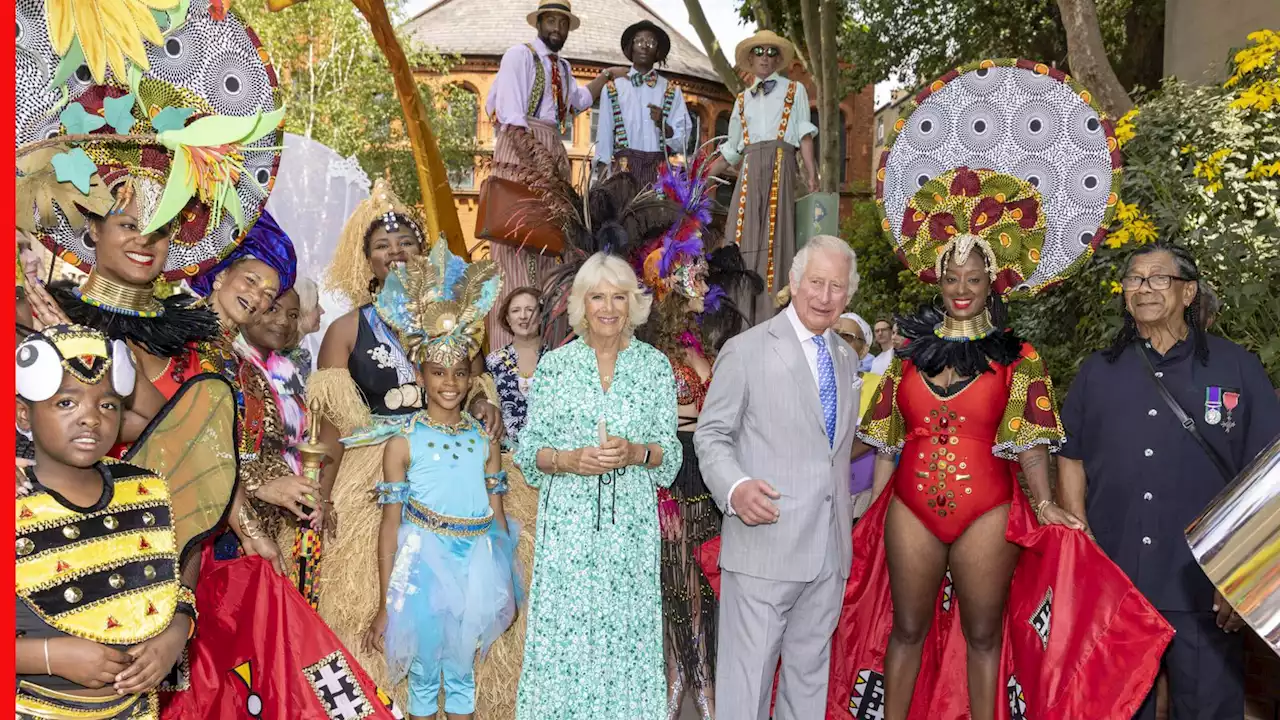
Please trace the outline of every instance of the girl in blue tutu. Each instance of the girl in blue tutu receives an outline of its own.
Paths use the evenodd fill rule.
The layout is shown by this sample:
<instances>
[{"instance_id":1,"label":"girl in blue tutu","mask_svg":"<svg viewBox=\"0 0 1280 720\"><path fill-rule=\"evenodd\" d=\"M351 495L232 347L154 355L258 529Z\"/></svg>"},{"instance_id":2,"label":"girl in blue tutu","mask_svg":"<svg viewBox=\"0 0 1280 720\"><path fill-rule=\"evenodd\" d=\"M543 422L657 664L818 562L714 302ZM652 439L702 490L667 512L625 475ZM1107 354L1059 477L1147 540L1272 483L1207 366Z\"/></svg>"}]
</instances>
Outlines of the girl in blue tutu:
<instances>
[{"instance_id":1,"label":"girl in blue tutu","mask_svg":"<svg viewBox=\"0 0 1280 720\"><path fill-rule=\"evenodd\" d=\"M436 717L441 686L445 695L444 709L450 719L472 718L475 707L474 663L512 622L517 605L514 552L518 530L504 514L502 498L507 488L498 441L462 409L468 398L485 315L497 295L500 279L489 260L469 265L449 253L441 240L427 257L417 258L392 272L376 304L380 313L400 332L411 358L419 364L419 377L428 405L384 448L384 481L376 489L383 510L378 544L379 574L386 601L363 639L369 648L383 650L393 681L408 677L408 709L411 717ZM370 440L362 437L346 441L353 445Z\"/></svg>"}]
</instances>

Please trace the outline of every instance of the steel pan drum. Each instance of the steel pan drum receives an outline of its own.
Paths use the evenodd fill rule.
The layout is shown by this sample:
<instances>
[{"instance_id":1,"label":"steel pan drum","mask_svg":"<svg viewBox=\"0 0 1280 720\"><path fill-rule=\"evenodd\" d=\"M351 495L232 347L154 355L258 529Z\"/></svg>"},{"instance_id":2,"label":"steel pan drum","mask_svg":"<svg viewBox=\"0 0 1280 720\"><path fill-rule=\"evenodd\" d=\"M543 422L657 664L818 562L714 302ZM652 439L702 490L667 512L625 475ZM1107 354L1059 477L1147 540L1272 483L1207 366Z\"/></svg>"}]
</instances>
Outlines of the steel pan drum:
<instances>
[{"instance_id":1,"label":"steel pan drum","mask_svg":"<svg viewBox=\"0 0 1280 720\"><path fill-rule=\"evenodd\" d=\"M1280 655L1280 439L1254 460L1210 505L1186 530L1187 539L1194 556L1208 577L1235 610L1276 653Z\"/></svg>"}]
</instances>

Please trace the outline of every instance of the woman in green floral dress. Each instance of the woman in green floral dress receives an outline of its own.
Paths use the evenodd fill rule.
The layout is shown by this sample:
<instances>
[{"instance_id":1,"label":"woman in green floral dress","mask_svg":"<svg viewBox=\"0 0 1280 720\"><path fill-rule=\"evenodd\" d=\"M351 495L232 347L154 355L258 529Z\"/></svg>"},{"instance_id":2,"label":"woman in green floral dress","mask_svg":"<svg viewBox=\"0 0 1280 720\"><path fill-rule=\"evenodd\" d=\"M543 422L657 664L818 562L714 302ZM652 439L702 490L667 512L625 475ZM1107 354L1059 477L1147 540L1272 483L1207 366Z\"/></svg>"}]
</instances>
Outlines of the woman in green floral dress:
<instances>
[{"instance_id":1,"label":"woman in green floral dress","mask_svg":"<svg viewBox=\"0 0 1280 720\"><path fill-rule=\"evenodd\" d=\"M623 259L601 254L588 259L574 279L568 307L569 319L580 339L543 357L532 382L528 419L516 458L529 483L540 490L534 570L529 598L525 653L517 700L517 720L660 720L665 717L665 685L659 565L661 547L655 489L669 486L682 462L682 448L676 436L676 398L672 369L662 352L632 337L632 329L646 320L651 300L638 288L635 274Z\"/></svg>"}]
</instances>

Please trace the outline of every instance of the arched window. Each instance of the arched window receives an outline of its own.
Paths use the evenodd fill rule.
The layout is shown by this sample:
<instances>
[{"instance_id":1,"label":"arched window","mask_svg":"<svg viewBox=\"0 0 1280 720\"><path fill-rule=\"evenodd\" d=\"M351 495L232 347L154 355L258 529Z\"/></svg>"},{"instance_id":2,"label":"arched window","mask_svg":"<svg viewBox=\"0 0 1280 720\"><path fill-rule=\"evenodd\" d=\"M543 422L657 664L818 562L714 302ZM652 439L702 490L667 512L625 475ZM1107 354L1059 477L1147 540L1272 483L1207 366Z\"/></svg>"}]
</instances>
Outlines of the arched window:
<instances>
[{"instance_id":1,"label":"arched window","mask_svg":"<svg viewBox=\"0 0 1280 720\"><path fill-rule=\"evenodd\" d=\"M727 136L730 122L730 111L723 111L717 114L715 122L715 137L722 137Z\"/></svg>"},{"instance_id":2,"label":"arched window","mask_svg":"<svg viewBox=\"0 0 1280 720\"><path fill-rule=\"evenodd\" d=\"M690 119L690 126L684 153L686 157L693 157L702 143L702 133L704 121L702 113L698 107L693 103L686 102L686 107L688 111Z\"/></svg>"},{"instance_id":3,"label":"arched window","mask_svg":"<svg viewBox=\"0 0 1280 720\"><path fill-rule=\"evenodd\" d=\"M597 143L600 123L600 110L601 102L598 97L592 108L591 113L590 138L590 143L593 147Z\"/></svg>"}]
</instances>

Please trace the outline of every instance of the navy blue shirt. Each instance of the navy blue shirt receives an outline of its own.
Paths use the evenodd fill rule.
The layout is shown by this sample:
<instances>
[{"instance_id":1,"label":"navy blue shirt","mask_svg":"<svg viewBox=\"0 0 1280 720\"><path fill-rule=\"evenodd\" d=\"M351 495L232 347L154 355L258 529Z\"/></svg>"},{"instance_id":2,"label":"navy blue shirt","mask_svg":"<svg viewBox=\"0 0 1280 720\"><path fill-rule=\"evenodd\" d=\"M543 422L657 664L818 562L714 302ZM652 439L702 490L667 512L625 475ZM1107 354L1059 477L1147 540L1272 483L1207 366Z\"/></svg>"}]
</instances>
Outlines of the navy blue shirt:
<instances>
[{"instance_id":1,"label":"navy blue shirt","mask_svg":"<svg viewBox=\"0 0 1280 720\"><path fill-rule=\"evenodd\" d=\"M1067 438L1060 454L1083 463L1087 479L1086 518L1100 545L1159 611L1209 611L1215 590L1194 560L1185 537L1185 529L1228 484L1203 449L1181 425L1159 393L1139 352L1148 353L1165 386L1194 420L1199 431L1225 460L1233 472L1238 472L1280 435L1280 402L1257 356L1227 340L1208 336L1209 360L1207 367L1194 357L1192 344L1180 341L1162 357L1144 342L1136 343L1111 364L1099 352L1086 359L1068 392L1061 415ZM1220 387L1224 393L1238 393L1238 404L1229 414L1224 406L1215 425L1206 421L1206 392L1209 387Z\"/></svg>"}]
</instances>

